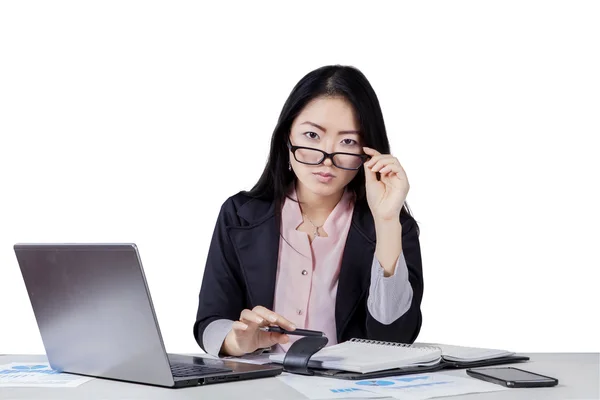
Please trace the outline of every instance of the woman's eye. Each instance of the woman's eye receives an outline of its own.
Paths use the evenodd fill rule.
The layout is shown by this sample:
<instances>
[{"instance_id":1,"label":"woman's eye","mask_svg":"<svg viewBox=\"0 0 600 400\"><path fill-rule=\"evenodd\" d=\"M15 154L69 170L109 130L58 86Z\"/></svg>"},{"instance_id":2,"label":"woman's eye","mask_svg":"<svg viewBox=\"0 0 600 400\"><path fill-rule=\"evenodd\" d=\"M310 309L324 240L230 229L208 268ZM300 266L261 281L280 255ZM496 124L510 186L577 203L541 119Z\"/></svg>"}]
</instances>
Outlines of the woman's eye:
<instances>
[{"instance_id":1,"label":"woman's eye","mask_svg":"<svg viewBox=\"0 0 600 400\"><path fill-rule=\"evenodd\" d=\"M345 145L353 145L357 144L357 141L352 139L345 139L341 142Z\"/></svg>"},{"instance_id":2,"label":"woman's eye","mask_svg":"<svg viewBox=\"0 0 600 400\"><path fill-rule=\"evenodd\" d=\"M305 135L306 136L311 139L316 139L320 136L314 132L306 132Z\"/></svg>"}]
</instances>

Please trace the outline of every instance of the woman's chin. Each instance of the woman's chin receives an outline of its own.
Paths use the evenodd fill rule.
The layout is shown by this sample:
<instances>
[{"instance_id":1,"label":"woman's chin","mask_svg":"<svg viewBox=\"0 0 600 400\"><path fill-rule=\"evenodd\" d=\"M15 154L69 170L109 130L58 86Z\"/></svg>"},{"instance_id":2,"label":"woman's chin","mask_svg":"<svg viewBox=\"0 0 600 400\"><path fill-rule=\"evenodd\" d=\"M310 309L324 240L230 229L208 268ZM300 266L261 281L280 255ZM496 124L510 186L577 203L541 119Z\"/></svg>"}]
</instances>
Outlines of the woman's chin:
<instances>
[{"instance_id":1,"label":"woman's chin","mask_svg":"<svg viewBox=\"0 0 600 400\"><path fill-rule=\"evenodd\" d=\"M328 197L339 193L343 191L344 187L333 183L335 182L323 183L312 183L304 185L308 190L316 195L324 197Z\"/></svg>"}]
</instances>

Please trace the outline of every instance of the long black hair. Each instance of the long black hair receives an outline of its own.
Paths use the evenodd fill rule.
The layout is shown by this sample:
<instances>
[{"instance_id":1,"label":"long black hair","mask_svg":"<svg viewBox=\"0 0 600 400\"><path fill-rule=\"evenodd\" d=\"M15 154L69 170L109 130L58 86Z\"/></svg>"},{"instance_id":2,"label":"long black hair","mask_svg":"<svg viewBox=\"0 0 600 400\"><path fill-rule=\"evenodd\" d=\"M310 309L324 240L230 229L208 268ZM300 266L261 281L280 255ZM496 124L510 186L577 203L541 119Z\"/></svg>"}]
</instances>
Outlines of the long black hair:
<instances>
[{"instance_id":1,"label":"long black hair","mask_svg":"<svg viewBox=\"0 0 600 400\"><path fill-rule=\"evenodd\" d=\"M301 79L292 90L283 107L272 135L268 160L264 170L258 181L252 189L246 193L252 197L275 201L280 206L283 202L290 184L295 178L294 172L288 169L289 153L287 142L293 122L307 104L314 99L322 96L335 97L343 97L352 104L359 122L359 130L365 146L375 149L384 154L390 154L390 148L380 104L374 90L363 73L353 66L331 65L318 68L310 72ZM366 199L365 186L365 177L363 168L347 186L355 195L358 202ZM405 203L401 211L411 213Z\"/></svg>"}]
</instances>

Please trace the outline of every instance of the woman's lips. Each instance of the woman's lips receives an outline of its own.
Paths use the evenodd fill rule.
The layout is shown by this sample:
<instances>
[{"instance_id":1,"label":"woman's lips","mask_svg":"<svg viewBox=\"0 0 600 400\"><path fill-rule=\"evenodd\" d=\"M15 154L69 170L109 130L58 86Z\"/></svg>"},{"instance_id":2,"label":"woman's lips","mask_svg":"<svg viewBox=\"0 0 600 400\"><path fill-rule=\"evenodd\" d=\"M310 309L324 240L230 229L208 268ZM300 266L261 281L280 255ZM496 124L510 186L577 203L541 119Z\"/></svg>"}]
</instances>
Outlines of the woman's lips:
<instances>
[{"instance_id":1,"label":"woman's lips","mask_svg":"<svg viewBox=\"0 0 600 400\"><path fill-rule=\"evenodd\" d=\"M329 173L313 173L316 177L319 182L324 183L329 183L334 177L335 176Z\"/></svg>"}]
</instances>

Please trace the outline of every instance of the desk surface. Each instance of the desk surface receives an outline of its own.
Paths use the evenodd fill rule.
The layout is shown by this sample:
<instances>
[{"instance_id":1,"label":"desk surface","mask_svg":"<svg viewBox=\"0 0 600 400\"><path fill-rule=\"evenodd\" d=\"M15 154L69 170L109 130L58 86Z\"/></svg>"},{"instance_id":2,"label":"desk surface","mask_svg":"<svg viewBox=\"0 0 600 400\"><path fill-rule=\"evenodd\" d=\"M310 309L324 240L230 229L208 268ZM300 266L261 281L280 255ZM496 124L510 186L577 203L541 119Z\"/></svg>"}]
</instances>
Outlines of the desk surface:
<instances>
[{"instance_id":1,"label":"desk surface","mask_svg":"<svg viewBox=\"0 0 600 400\"><path fill-rule=\"evenodd\" d=\"M80 399L126 399L130 400L137 399L151 400L156 399L263 399L306 399L303 395L274 378L259 379L179 389L171 389L99 379L95 379L75 388L0 388L0 399L59 399L63 400ZM509 399L513 400L526 399L562 400L571 399L600 399L600 372L599 367L600 353L530 353L531 361L517 365L524 369L557 378L560 384L554 388L514 389L497 392L448 397L450 399L484 400L489 399ZM15 362L30 362L46 361L44 356L6 355L0 357L0 364ZM443 371L451 375L467 376L464 370Z\"/></svg>"}]
</instances>

